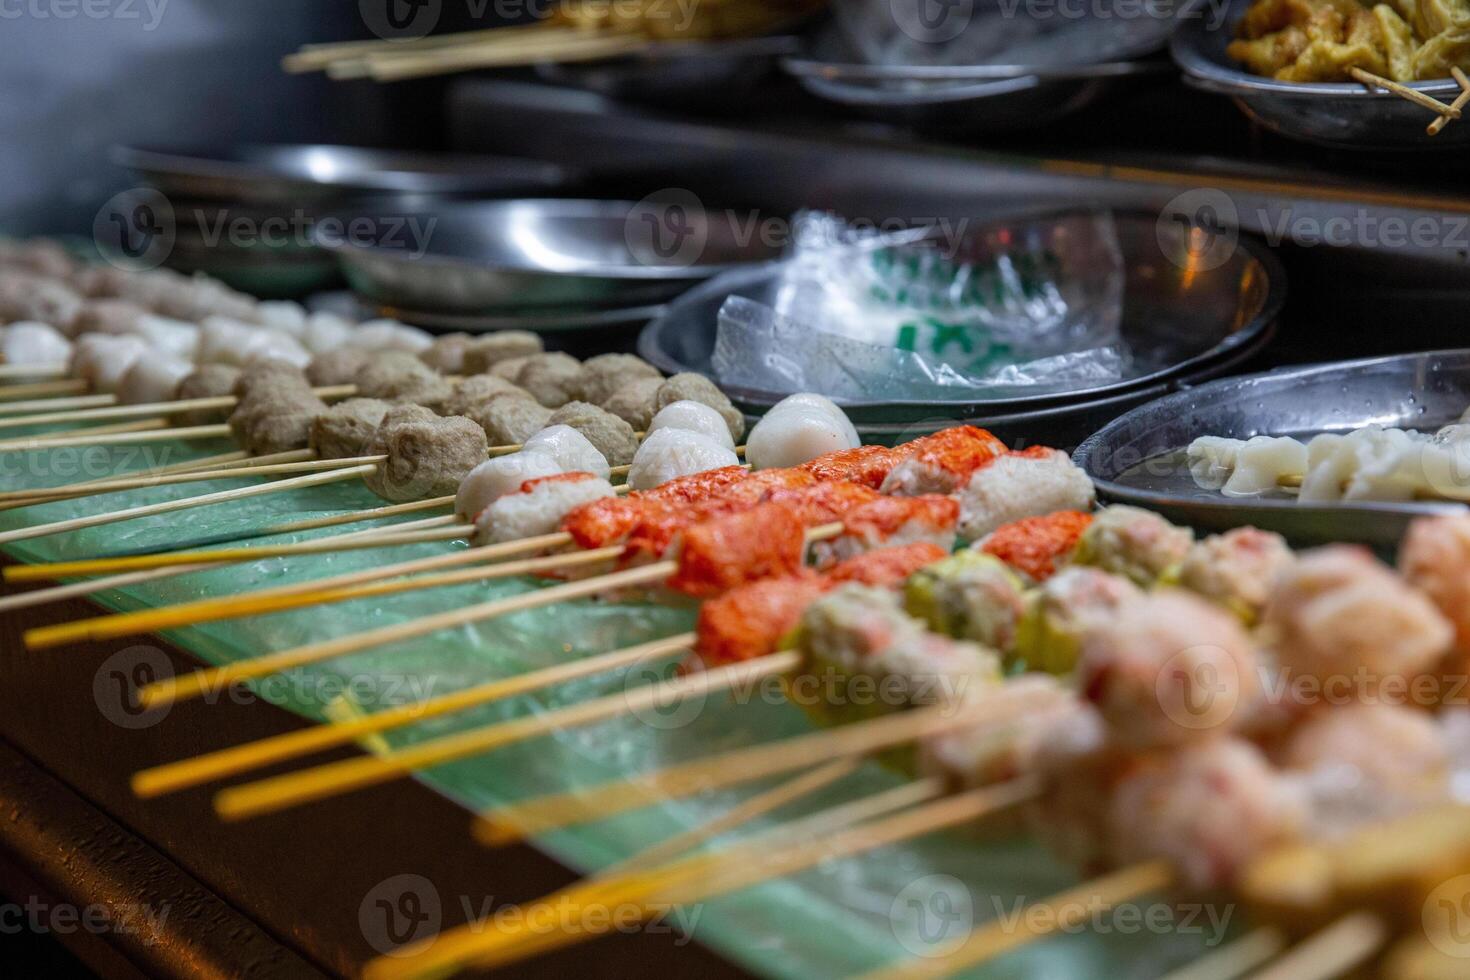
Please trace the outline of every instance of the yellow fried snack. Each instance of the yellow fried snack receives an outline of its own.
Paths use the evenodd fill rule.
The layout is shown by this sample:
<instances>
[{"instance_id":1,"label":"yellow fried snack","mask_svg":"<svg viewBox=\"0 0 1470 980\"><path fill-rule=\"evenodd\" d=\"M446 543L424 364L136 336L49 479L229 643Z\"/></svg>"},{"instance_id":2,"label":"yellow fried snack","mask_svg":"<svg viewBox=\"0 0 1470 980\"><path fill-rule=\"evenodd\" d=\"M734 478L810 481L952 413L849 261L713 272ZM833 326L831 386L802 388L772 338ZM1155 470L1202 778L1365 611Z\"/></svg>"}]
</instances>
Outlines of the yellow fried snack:
<instances>
[{"instance_id":1,"label":"yellow fried snack","mask_svg":"<svg viewBox=\"0 0 1470 980\"><path fill-rule=\"evenodd\" d=\"M1355 0L1257 0L1248 10L1238 29L1239 38L1227 46L1227 54L1254 73L1293 82L1331 82L1351 80L1350 69L1357 68L1400 82L1448 77L1452 66L1470 68L1470 0L1398 0L1369 7Z\"/></svg>"}]
</instances>

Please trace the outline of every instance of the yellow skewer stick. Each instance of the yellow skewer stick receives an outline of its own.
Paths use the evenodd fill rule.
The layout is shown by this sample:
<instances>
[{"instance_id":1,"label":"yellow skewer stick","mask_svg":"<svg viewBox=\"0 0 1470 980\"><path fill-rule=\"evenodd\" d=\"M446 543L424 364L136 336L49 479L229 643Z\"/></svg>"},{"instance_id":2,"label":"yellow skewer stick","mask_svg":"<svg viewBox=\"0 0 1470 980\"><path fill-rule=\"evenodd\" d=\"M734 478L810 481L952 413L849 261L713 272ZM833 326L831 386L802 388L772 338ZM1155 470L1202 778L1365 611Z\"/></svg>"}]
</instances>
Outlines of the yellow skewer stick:
<instances>
[{"instance_id":1,"label":"yellow skewer stick","mask_svg":"<svg viewBox=\"0 0 1470 980\"><path fill-rule=\"evenodd\" d=\"M326 460L313 460L252 466L242 466L238 468L148 476L118 478L93 484L87 488L86 496L163 486L260 476L315 472L350 466L381 463L387 459L386 454ZM54 487L18 491L0 492L0 504L21 501L32 501L56 496Z\"/></svg>"}]
</instances>

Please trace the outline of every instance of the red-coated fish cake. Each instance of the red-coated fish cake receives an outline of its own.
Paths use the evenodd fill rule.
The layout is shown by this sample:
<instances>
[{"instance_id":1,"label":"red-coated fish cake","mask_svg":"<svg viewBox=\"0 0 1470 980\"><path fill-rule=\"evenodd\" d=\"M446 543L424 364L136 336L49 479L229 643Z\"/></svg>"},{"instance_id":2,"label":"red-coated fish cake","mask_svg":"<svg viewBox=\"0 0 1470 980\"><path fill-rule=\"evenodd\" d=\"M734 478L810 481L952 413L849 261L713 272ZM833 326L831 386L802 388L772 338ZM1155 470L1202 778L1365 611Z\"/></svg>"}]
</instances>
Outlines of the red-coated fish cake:
<instances>
[{"instance_id":1,"label":"red-coated fish cake","mask_svg":"<svg viewBox=\"0 0 1470 980\"><path fill-rule=\"evenodd\" d=\"M796 514L780 504L766 503L752 509L703 522L684 530L679 550L678 567L667 583L670 588L701 599L717 596L741 584L765 578L793 575L801 569L805 546L805 531Z\"/></svg>"},{"instance_id":2,"label":"red-coated fish cake","mask_svg":"<svg viewBox=\"0 0 1470 980\"><path fill-rule=\"evenodd\" d=\"M1027 518L1001 527L976 544L980 550L999 559L1034 583L1043 582L1056 572L1074 550L1078 541L1092 522L1091 514L1075 511L1060 511L1046 516Z\"/></svg>"},{"instance_id":3,"label":"red-coated fish cake","mask_svg":"<svg viewBox=\"0 0 1470 980\"><path fill-rule=\"evenodd\" d=\"M783 638L796 626L809 603L826 591L830 584L823 578L807 570L793 576L754 582L741 586L702 604L697 622L695 650L703 666L709 668L753 659L776 652Z\"/></svg>"}]
</instances>

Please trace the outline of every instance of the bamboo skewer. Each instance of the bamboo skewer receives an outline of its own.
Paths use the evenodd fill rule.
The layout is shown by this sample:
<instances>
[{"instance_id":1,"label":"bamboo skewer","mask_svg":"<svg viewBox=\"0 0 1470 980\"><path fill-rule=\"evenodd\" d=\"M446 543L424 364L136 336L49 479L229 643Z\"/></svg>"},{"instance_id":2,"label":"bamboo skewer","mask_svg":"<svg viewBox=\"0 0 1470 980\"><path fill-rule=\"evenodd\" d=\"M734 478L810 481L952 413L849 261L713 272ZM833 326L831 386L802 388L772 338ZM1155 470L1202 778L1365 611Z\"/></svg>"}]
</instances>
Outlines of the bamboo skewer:
<instances>
[{"instance_id":1,"label":"bamboo skewer","mask_svg":"<svg viewBox=\"0 0 1470 980\"><path fill-rule=\"evenodd\" d=\"M17 401L7 399L0 403L0 416L8 416L46 412L68 408L78 409L104 407L116 404L116 397L111 395L88 395L69 398L61 398L51 397ZM9 390L0 386L0 391L12 396L13 387Z\"/></svg>"},{"instance_id":2,"label":"bamboo skewer","mask_svg":"<svg viewBox=\"0 0 1470 980\"><path fill-rule=\"evenodd\" d=\"M62 396L83 395L90 389L86 381L69 379L67 380L45 381L23 384L0 386L0 401L8 402L23 399L34 399L61 398ZM92 398L101 397L113 398L111 396L91 396Z\"/></svg>"},{"instance_id":3,"label":"bamboo skewer","mask_svg":"<svg viewBox=\"0 0 1470 980\"><path fill-rule=\"evenodd\" d=\"M562 729L581 726L655 706L671 696L702 696L788 671L800 664L800 654L787 652L682 677L668 684L654 684L569 706L543 714L522 717L438 739L381 756L369 756L321 766L221 791L215 798L216 811L222 819L232 821L275 812L293 806L386 782L421 769L471 757Z\"/></svg>"},{"instance_id":4,"label":"bamboo skewer","mask_svg":"<svg viewBox=\"0 0 1470 980\"><path fill-rule=\"evenodd\" d=\"M178 441L201 439L233 438L233 432L226 423L187 427L163 427L155 431L109 435L79 435L61 434L21 438L0 442L0 451L23 451L94 445L129 445L153 442Z\"/></svg>"},{"instance_id":5,"label":"bamboo skewer","mask_svg":"<svg viewBox=\"0 0 1470 980\"><path fill-rule=\"evenodd\" d=\"M378 455L325 460L315 459L196 472L185 472L166 475L118 478L90 485L84 495L88 496L163 486L260 476L315 472L368 464L379 464L387 459L387 455ZM43 488L0 493L0 503L29 502L56 496L52 488Z\"/></svg>"},{"instance_id":6,"label":"bamboo skewer","mask_svg":"<svg viewBox=\"0 0 1470 980\"><path fill-rule=\"evenodd\" d=\"M325 69L333 63L356 60L375 52L418 52L456 46L472 41L511 34L515 36L544 31L550 26L544 22L434 35L416 39L355 41L303 45L298 51L282 58L282 67L287 73L296 74Z\"/></svg>"},{"instance_id":7,"label":"bamboo skewer","mask_svg":"<svg viewBox=\"0 0 1470 980\"><path fill-rule=\"evenodd\" d=\"M35 425L122 419L151 415L169 415L195 411L232 409L240 400L233 396L210 397L141 404L133 404L65 411L43 412L15 418L0 419L0 429ZM313 388L311 392L321 399L350 397L358 391L353 384Z\"/></svg>"},{"instance_id":8,"label":"bamboo skewer","mask_svg":"<svg viewBox=\"0 0 1470 980\"><path fill-rule=\"evenodd\" d=\"M68 369L66 364L23 364L0 364L0 380L8 380L16 378L64 378Z\"/></svg>"},{"instance_id":9,"label":"bamboo skewer","mask_svg":"<svg viewBox=\"0 0 1470 980\"><path fill-rule=\"evenodd\" d=\"M1446 104L1413 88L1369 72L1359 67L1352 67L1347 70L1353 78L1370 90L1378 88L1432 111L1438 116L1458 120L1461 116L1461 110Z\"/></svg>"},{"instance_id":10,"label":"bamboo skewer","mask_svg":"<svg viewBox=\"0 0 1470 980\"><path fill-rule=\"evenodd\" d=\"M0 533L0 544L25 540L144 517L259 496L266 494L358 478L376 469L374 465L346 467L319 473L177 500L139 506L109 513L80 517L37 526L20 528Z\"/></svg>"},{"instance_id":11,"label":"bamboo skewer","mask_svg":"<svg viewBox=\"0 0 1470 980\"><path fill-rule=\"evenodd\" d=\"M151 798L342 745L404 726L552 686L680 652L694 642L693 633L681 635L500 679L419 703L387 709L360 719L316 726L141 771L134 776L132 786L138 797Z\"/></svg>"},{"instance_id":12,"label":"bamboo skewer","mask_svg":"<svg viewBox=\"0 0 1470 980\"><path fill-rule=\"evenodd\" d=\"M1461 110L1470 102L1470 78L1457 66L1451 66L1451 72L1461 90L1450 104L1451 108ZM1431 122L1426 130L1429 136L1436 136L1451 121L1451 117L1442 115Z\"/></svg>"},{"instance_id":13,"label":"bamboo skewer","mask_svg":"<svg viewBox=\"0 0 1470 980\"><path fill-rule=\"evenodd\" d=\"M44 433L25 439L23 446L15 446L16 451L37 451L86 444L96 444L123 443L131 441L166 441L167 437L164 431L171 426L167 419L155 418L129 422L86 427L87 437L86 442L78 442L75 433L79 430L69 429L50 434ZM158 434L129 439L113 438L138 433L154 433ZM0 443L8 449L12 443Z\"/></svg>"},{"instance_id":14,"label":"bamboo skewer","mask_svg":"<svg viewBox=\"0 0 1470 980\"><path fill-rule=\"evenodd\" d=\"M296 450L262 456L253 456L244 449L169 465L145 468L140 471L159 476L208 471L234 466L246 467L303 461L315 456L310 450ZM108 483L119 477L108 476L47 488L37 491L51 494L43 499L0 503L0 511L32 506L89 495L94 487Z\"/></svg>"},{"instance_id":15,"label":"bamboo skewer","mask_svg":"<svg viewBox=\"0 0 1470 980\"><path fill-rule=\"evenodd\" d=\"M647 48L650 42L641 36L614 32L590 32L575 28L562 29L562 36L510 44L483 42L430 53L366 58L365 70L377 81L394 81L426 77L478 68L529 65L548 60L563 62L598 59L633 53Z\"/></svg>"},{"instance_id":16,"label":"bamboo skewer","mask_svg":"<svg viewBox=\"0 0 1470 980\"><path fill-rule=\"evenodd\" d=\"M1252 976L1252 980L1327 980L1347 973L1377 952L1388 939L1388 927L1377 915L1364 911L1347 914L1295 946L1268 966Z\"/></svg>"},{"instance_id":17,"label":"bamboo skewer","mask_svg":"<svg viewBox=\"0 0 1470 980\"><path fill-rule=\"evenodd\" d=\"M1214 950L1200 959L1166 975L1160 980L1236 980L1279 954L1287 945L1287 938L1280 930L1270 927L1261 927L1234 941Z\"/></svg>"}]
</instances>

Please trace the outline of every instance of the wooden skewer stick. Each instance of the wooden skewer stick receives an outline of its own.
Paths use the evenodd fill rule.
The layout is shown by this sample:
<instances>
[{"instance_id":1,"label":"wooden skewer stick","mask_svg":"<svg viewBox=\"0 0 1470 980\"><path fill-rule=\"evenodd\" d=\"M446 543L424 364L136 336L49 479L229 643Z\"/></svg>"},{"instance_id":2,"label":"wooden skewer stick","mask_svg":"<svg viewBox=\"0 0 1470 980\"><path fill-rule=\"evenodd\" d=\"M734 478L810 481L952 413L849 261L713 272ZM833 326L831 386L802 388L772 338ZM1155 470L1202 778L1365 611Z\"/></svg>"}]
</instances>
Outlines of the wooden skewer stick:
<instances>
[{"instance_id":1,"label":"wooden skewer stick","mask_svg":"<svg viewBox=\"0 0 1470 980\"><path fill-rule=\"evenodd\" d=\"M1434 112L1440 116L1458 120L1461 116L1461 110L1451 106L1408 86L1382 77L1357 67L1353 67L1348 70L1351 76L1370 90L1376 88L1381 89Z\"/></svg>"},{"instance_id":2,"label":"wooden skewer stick","mask_svg":"<svg viewBox=\"0 0 1470 980\"><path fill-rule=\"evenodd\" d=\"M106 444L113 441L122 442L127 440L112 437L126 436L143 441L164 441L164 432L170 425L167 419L156 418L123 423L87 427L87 442L94 444ZM77 445L74 428L53 434L41 434L28 438L24 447L17 447L17 451L36 451ZM146 436L133 436L142 433L152 433Z\"/></svg>"},{"instance_id":3,"label":"wooden skewer stick","mask_svg":"<svg viewBox=\"0 0 1470 980\"><path fill-rule=\"evenodd\" d=\"M533 32L540 32L555 26L541 21L532 24L476 30L428 36L416 39L355 41L304 45L297 51L282 58L282 67L287 73L296 74L325 69L335 62L358 59L378 51L417 52L461 45L470 41L500 36L508 32L518 36Z\"/></svg>"},{"instance_id":4,"label":"wooden skewer stick","mask_svg":"<svg viewBox=\"0 0 1470 980\"><path fill-rule=\"evenodd\" d=\"M959 709L943 705L912 710L774 742L727 751L628 779L620 779L572 792L546 795L480 813L474 835L483 845L502 846L518 842L530 836L652 805L658 801L734 786L820 764L845 755L864 755L917 739L965 728L1004 726L1038 704L1034 681L1010 681L1002 693L980 699Z\"/></svg>"},{"instance_id":5,"label":"wooden skewer stick","mask_svg":"<svg viewBox=\"0 0 1470 980\"><path fill-rule=\"evenodd\" d=\"M428 719L460 711L679 652L694 643L693 633L680 635L485 683L426 701L383 710L363 718L316 726L137 772L132 781L133 791L140 797L151 798L325 750Z\"/></svg>"},{"instance_id":6,"label":"wooden skewer stick","mask_svg":"<svg viewBox=\"0 0 1470 980\"><path fill-rule=\"evenodd\" d=\"M926 780L837 807L793 823L789 830L769 833L716 854L702 854L611 881L598 878L563 891L537 904L556 909L564 928L544 928L546 920L531 908L515 922L494 930L465 927L403 947L368 964L364 971L364 980L402 980L444 975L459 968L501 966L585 940L610 928L583 913L598 909L641 907L646 915L655 913L654 905L691 904L812 867L964 824L1017 805L1035 794L1037 787L1033 780L1022 779L913 806L911 800L931 798L937 788ZM897 814L871 819L898 808ZM772 840L791 842L773 848Z\"/></svg>"},{"instance_id":7,"label":"wooden skewer stick","mask_svg":"<svg viewBox=\"0 0 1470 980\"><path fill-rule=\"evenodd\" d=\"M561 62L600 59L639 51L648 47L649 42L642 37L618 33L611 33L556 39L555 43L543 46L523 44L512 47L499 45L477 49L474 45L443 52L397 58L368 58L368 69L373 79L381 82L394 81L448 74L473 69L527 65L550 60Z\"/></svg>"},{"instance_id":8,"label":"wooden skewer stick","mask_svg":"<svg viewBox=\"0 0 1470 980\"><path fill-rule=\"evenodd\" d=\"M1143 895L1167 889L1174 881L1174 872L1167 862L1155 860L1118 870L1040 901L1036 906L1047 911L1046 915L1022 915L1017 919L1003 918L974 930L959 949L947 955L912 961L866 974L859 980L914 980L945 977L1056 932L1085 926L1088 917Z\"/></svg>"},{"instance_id":9,"label":"wooden skewer stick","mask_svg":"<svg viewBox=\"0 0 1470 980\"><path fill-rule=\"evenodd\" d=\"M210 425L177 428L168 426L156 427L157 431L134 432L107 435L69 434L29 437L0 442L0 451L27 451L79 446L130 445L157 442L194 440L199 439L233 439L233 432L227 424Z\"/></svg>"},{"instance_id":10,"label":"wooden skewer stick","mask_svg":"<svg viewBox=\"0 0 1470 980\"><path fill-rule=\"evenodd\" d=\"M112 512L75 518L36 526L19 528L0 533L0 544L8 543L151 516L290 490L359 478L377 468L375 464L341 468L322 473L318 473L177 500L139 506Z\"/></svg>"},{"instance_id":11,"label":"wooden skewer stick","mask_svg":"<svg viewBox=\"0 0 1470 980\"><path fill-rule=\"evenodd\" d=\"M1326 980L1346 974L1377 952L1389 937L1388 927L1377 915L1364 911L1347 914L1295 946L1269 966L1253 975L1252 980Z\"/></svg>"},{"instance_id":12,"label":"wooden skewer stick","mask_svg":"<svg viewBox=\"0 0 1470 980\"><path fill-rule=\"evenodd\" d=\"M38 413L14 418L0 419L0 429L36 425L123 419L141 416L178 414L193 411L230 409L238 405L238 398L231 396L218 396L153 403L120 405L98 408ZM351 397L357 390L353 384L313 388L312 393L322 399Z\"/></svg>"},{"instance_id":13,"label":"wooden skewer stick","mask_svg":"<svg viewBox=\"0 0 1470 980\"><path fill-rule=\"evenodd\" d=\"M1212 951L1198 960L1168 974L1159 980L1236 980L1279 954L1287 945L1287 938L1281 931L1272 927L1262 927L1253 930L1244 936Z\"/></svg>"},{"instance_id":14,"label":"wooden skewer stick","mask_svg":"<svg viewBox=\"0 0 1470 980\"><path fill-rule=\"evenodd\" d=\"M0 599L0 612L6 612L99 593L165 578L224 567L218 563L203 563L195 565L183 565L139 571L21 593ZM385 531L399 532L406 537L408 532L429 529L445 518L429 518L424 520L407 522L386 528L371 528L334 537L334 542L345 543L361 537L382 537ZM395 532L392 543L400 543Z\"/></svg>"},{"instance_id":15,"label":"wooden skewer stick","mask_svg":"<svg viewBox=\"0 0 1470 980\"><path fill-rule=\"evenodd\" d=\"M224 820L235 821L272 812L390 781L418 770L484 754L495 749L560 730L585 725L656 706L672 697L698 697L789 671L801 663L800 653L788 652L689 675L667 683L652 684L537 715L526 716L441 738L384 755L351 759L223 790L215 798L216 813Z\"/></svg>"},{"instance_id":16,"label":"wooden skewer stick","mask_svg":"<svg viewBox=\"0 0 1470 980\"><path fill-rule=\"evenodd\" d=\"M0 364L0 380L7 380L17 378L64 378L69 367L65 364L22 364Z\"/></svg>"},{"instance_id":17,"label":"wooden skewer stick","mask_svg":"<svg viewBox=\"0 0 1470 980\"><path fill-rule=\"evenodd\" d=\"M70 398L39 398L31 400L7 401L0 403L0 416L31 414L69 408L78 409L104 407L116 404L116 397L111 395L89 395Z\"/></svg>"},{"instance_id":18,"label":"wooden skewer stick","mask_svg":"<svg viewBox=\"0 0 1470 980\"><path fill-rule=\"evenodd\" d=\"M236 466L246 467L303 461L315 457L311 450L296 450L254 457L247 451L239 450L226 453L158 467L148 467L130 474L145 473L155 476L165 476L184 473L202 472ZM120 477L110 476L45 488L51 495L43 499L4 503L0 503L0 511L86 496L93 492L91 488L108 483Z\"/></svg>"},{"instance_id":19,"label":"wooden skewer stick","mask_svg":"<svg viewBox=\"0 0 1470 980\"><path fill-rule=\"evenodd\" d=\"M517 576L539 574L614 560L623 552L621 546L481 566L455 571L368 583L335 590L306 592L261 600L241 601L238 606L217 608L212 615L202 617L196 614L183 623L171 612L141 626L137 620L118 627L116 619L103 627L89 621L39 628L25 633L28 648L35 651L57 647L81 638L124 636L159 631L161 621L171 628L225 619L261 615L307 607ZM453 527L402 537L376 538L355 544L370 548L462 537L471 532ZM137 615L142 619L148 615L146 611Z\"/></svg>"},{"instance_id":20,"label":"wooden skewer stick","mask_svg":"<svg viewBox=\"0 0 1470 980\"><path fill-rule=\"evenodd\" d=\"M46 381L26 384L10 385L0 387L0 401L11 401L25 399L52 399L61 400L61 396L83 395L90 389L86 381L70 380ZM89 396L93 398L114 396Z\"/></svg>"},{"instance_id":21,"label":"wooden skewer stick","mask_svg":"<svg viewBox=\"0 0 1470 980\"><path fill-rule=\"evenodd\" d=\"M1458 66L1451 66L1451 72L1460 86L1461 90L1450 104L1452 109L1463 110L1466 104L1470 102L1470 80ZM1451 120L1451 117L1442 115L1431 122L1426 129L1429 136L1437 136Z\"/></svg>"},{"instance_id":22,"label":"wooden skewer stick","mask_svg":"<svg viewBox=\"0 0 1470 980\"><path fill-rule=\"evenodd\" d=\"M163 475L119 478L93 485L82 495L89 496L162 486L261 476L316 472L351 466L381 463L387 459L386 454L326 460L313 459L302 461ZM44 488L0 493L0 503L37 500L56 496L53 489Z\"/></svg>"}]
</instances>

